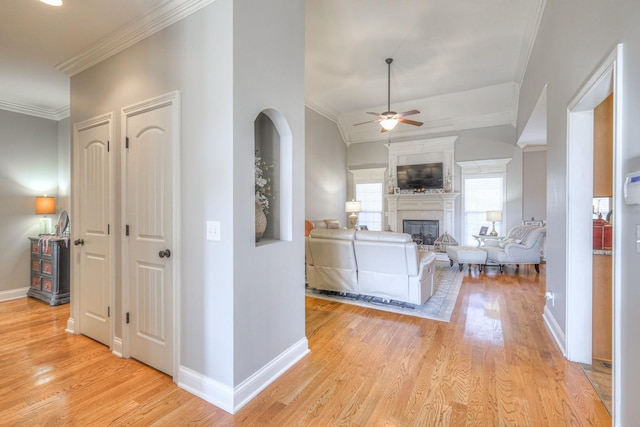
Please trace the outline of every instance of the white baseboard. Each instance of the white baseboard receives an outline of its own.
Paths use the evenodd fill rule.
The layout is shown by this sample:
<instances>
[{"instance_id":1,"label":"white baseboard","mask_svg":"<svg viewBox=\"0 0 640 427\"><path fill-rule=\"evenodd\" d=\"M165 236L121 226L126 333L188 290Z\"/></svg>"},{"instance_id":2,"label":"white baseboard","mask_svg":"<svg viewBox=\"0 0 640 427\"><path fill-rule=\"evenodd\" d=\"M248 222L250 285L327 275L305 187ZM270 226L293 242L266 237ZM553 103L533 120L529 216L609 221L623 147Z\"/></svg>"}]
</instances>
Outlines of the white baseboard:
<instances>
[{"instance_id":1,"label":"white baseboard","mask_svg":"<svg viewBox=\"0 0 640 427\"><path fill-rule=\"evenodd\" d=\"M183 366L180 366L177 378L177 385L188 392L197 396L233 415L233 389L230 387L207 377L197 372Z\"/></svg>"},{"instance_id":2,"label":"white baseboard","mask_svg":"<svg viewBox=\"0 0 640 427\"><path fill-rule=\"evenodd\" d=\"M75 329L75 322L73 318L71 316L67 321L67 328L66 326L65 332L72 334L76 334Z\"/></svg>"},{"instance_id":3,"label":"white baseboard","mask_svg":"<svg viewBox=\"0 0 640 427\"><path fill-rule=\"evenodd\" d=\"M305 337L292 346L233 389L228 386L218 382L188 368L181 366L178 373L177 383L179 387L207 401L231 414L236 413L251 400L292 366L309 353L308 341Z\"/></svg>"},{"instance_id":4,"label":"white baseboard","mask_svg":"<svg viewBox=\"0 0 640 427\"><path fill-rule=\"evenodd\" d=\"M234 413L238 411L264 389L310 352L306 336L251 376L244 381L235 388L235 409Z\"/></svg>"},{"instance_id":5,"label":"white baseboard","mask_svg":"<svg viewBox=\"0 0 640 427\"><path fill-rule=\"evenodd\" d=\"M554 340L565 358L567 357L566 348L566 337L553 315L546 305L545 306L543 316L544 321Z\"/></svg>"},{"instance_id":6,"label":"white baseboard","mask_svg":"<svg viewBox=\"0 0 640 427\"><path fill-rule=\"evenodd\" d=\"M0 302L2 302L17 299L26 297L29 287L24 287L22 288L18 288L4 291L0 291Z\"/></svg>"},{"instance_id":7,"label":"white baseboard","mask_svg":"<svg viewBox=\"0 0 640 427\"><path fill-rule=\"evenodd\" d=\"M122 354L123 350L122 339L118 337L113 337L112 346L112 354L120 358L124 357L123 356Z\"/></svg>"}]
</instances>

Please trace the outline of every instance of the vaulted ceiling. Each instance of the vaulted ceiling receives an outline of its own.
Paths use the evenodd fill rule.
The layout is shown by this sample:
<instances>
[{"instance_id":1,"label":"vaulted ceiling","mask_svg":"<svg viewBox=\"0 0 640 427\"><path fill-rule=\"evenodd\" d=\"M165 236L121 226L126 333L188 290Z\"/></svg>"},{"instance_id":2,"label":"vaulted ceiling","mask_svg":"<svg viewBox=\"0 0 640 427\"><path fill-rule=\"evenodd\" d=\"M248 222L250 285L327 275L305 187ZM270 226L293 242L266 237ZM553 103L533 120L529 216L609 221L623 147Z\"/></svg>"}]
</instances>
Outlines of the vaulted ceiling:
<instances>
[{"instance_id":1,"label":"vaulted ceiling","mask_svg":"<svg viewBox=\"0 0 640 427\"><path fill-rule=\"evenodd\" d=\"M494 0L481 2L469 0L406 0L391 3L386 0L306 0L306 104L337 123L347 143L387 138L376 123L357 126L352 124L374 119L368 112L382 112L387 110L387 56L394 59L391 69L391 106L394 111L417 109L422 112L409 118L425 123L419 128L400 123L390 135L408 137L459 129L515 123L517 95L544 5L544 0ZM0 108L55 119L68 115L69 97L69 77L214 0L68 0L58 9L35 0L0 0L0 81Z\"/></svg>"}]
</instances>

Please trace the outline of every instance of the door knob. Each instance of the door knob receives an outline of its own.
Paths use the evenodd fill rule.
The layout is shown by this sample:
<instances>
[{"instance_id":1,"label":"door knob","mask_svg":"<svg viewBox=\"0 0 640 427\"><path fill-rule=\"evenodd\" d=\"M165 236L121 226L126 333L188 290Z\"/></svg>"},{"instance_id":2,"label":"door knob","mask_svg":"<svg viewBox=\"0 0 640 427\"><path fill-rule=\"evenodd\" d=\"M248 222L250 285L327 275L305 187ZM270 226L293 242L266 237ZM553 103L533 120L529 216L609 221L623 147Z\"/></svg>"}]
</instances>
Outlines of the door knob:
<instances>
[{"instance_id":1,"label":"door knob","mask_svg":"<svg viewBox=\"0 0 640 427\"><path fill-rule=\"evenodd\" d=\"M159 257L162 258L169 258L171 255L171 251L168 249L163 250L165 251L160 251L159 253Z\"/></svg>"},{"instance_id":2,"label":"door knob","mask_svg":"<svg viewBox=\"0 0 640 427\"><path fill-rule=\"evenodd\" d=\"M74 241L74 245L78 246L79 245L84 245L84 240L82 239L77 239Z\"/></svg>"}]
</instances>

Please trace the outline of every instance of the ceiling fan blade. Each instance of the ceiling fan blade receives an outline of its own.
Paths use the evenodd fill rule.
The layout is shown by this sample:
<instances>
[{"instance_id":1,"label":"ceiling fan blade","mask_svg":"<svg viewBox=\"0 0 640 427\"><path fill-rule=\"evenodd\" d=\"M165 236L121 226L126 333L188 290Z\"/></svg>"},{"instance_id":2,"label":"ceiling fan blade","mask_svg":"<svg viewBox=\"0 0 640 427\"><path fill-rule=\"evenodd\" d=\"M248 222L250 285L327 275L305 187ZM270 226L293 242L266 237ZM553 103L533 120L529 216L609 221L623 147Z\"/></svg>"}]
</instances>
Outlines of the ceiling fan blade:
<instances>
[{"instance_id":1,"label":"ceiling fan blade","mask_svg":"<svg viewBox=\"0 0 640 427\"><path fill-rule=\"evenodd\" d=\"M424 122L420 122L407 119L400 118L399 121L399 122L408 124L416 126L422 126Z\"/></svg>"},{"instance_id":2,"label":"ceiling fan blade","mask_svg":"<svg viewBox=\"0 0 640 427\"><path fill-rule=\"evenodd\" d=\"M381 119L379 118L380 119L370 120L372 121L367 121L355 124L352 126L356 126L370 123L379 122L380 122Z\"/></svg>"},{"instance_id":3,"label":"ceiling fan blade","mask_svg":"<svg viewBox=\"0 0 640 427\"><path fill-rule=\"evenodd\" d=\"M389 131L383 127L381 127L381 131L382 133L387 132Z\"/></svg>"},{"instance_id":4,"label":"ceiling fan blade","mask_svg":"<svg viewBox=\"0 0 640 427\"><path fill-rule=\"evenodd\" d=\"M416 114L418 114L421 112L418 110L411 110L406 112L400 113L398 115L399 117L403 117Z\"/></svg>"},{"instance_id":5,"label":"ceiling fan blade","mask_svg":"<svg viewBox=\"0 0 640 427\"><path fill-rule=\"evenodd\" d=\"M377 116L381 116L381 114L372 112L367 112L366 114L374 115Z\"/></svg>"}]
</instances>

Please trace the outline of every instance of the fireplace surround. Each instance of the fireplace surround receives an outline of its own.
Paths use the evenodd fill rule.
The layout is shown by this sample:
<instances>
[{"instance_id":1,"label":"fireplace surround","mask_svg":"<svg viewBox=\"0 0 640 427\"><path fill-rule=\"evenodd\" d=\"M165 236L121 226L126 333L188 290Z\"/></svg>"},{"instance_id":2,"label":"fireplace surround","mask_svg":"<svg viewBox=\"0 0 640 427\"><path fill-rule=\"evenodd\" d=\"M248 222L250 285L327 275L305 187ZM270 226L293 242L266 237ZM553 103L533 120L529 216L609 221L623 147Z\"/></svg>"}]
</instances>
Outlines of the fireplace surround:
<instances>
[{"instance_id":1,"label":"fireplace surround","mask_svg":"<svg viewBox=\"0 0 640 427\"><path fill-rule=\"evenodd\" d=\"M455 192L445 192L444 188L421 193L399 191L395 194L386 194L386 215L387 225L390 230L396 232L403 232L403 220L428 220L437 221L439 225L438 234L448 233L453 236L457 236L457 231L455 225L455 201L459 194ZM457 136L446 137L389 143L389 166L388 171L390 180L396 187L397 179L396 173L398 165L410 165L441 162L443 166L443 172L450 185L446 190L452 190L456 188L456 177L454 171L454 149Z\"/></svg>"},{"instance_id":2,"label":"fireplace surround","mask_svg":"<svg viewBox=\"0 0 640 427\"><path fill-rule=\"evenodd\" d=\"M403 222L403 233L410 234L412 238L417 244L426 245L434 245L435 241L439 236L439 220L425 220L405 219Z\"/></svg>"}]
</instances>

